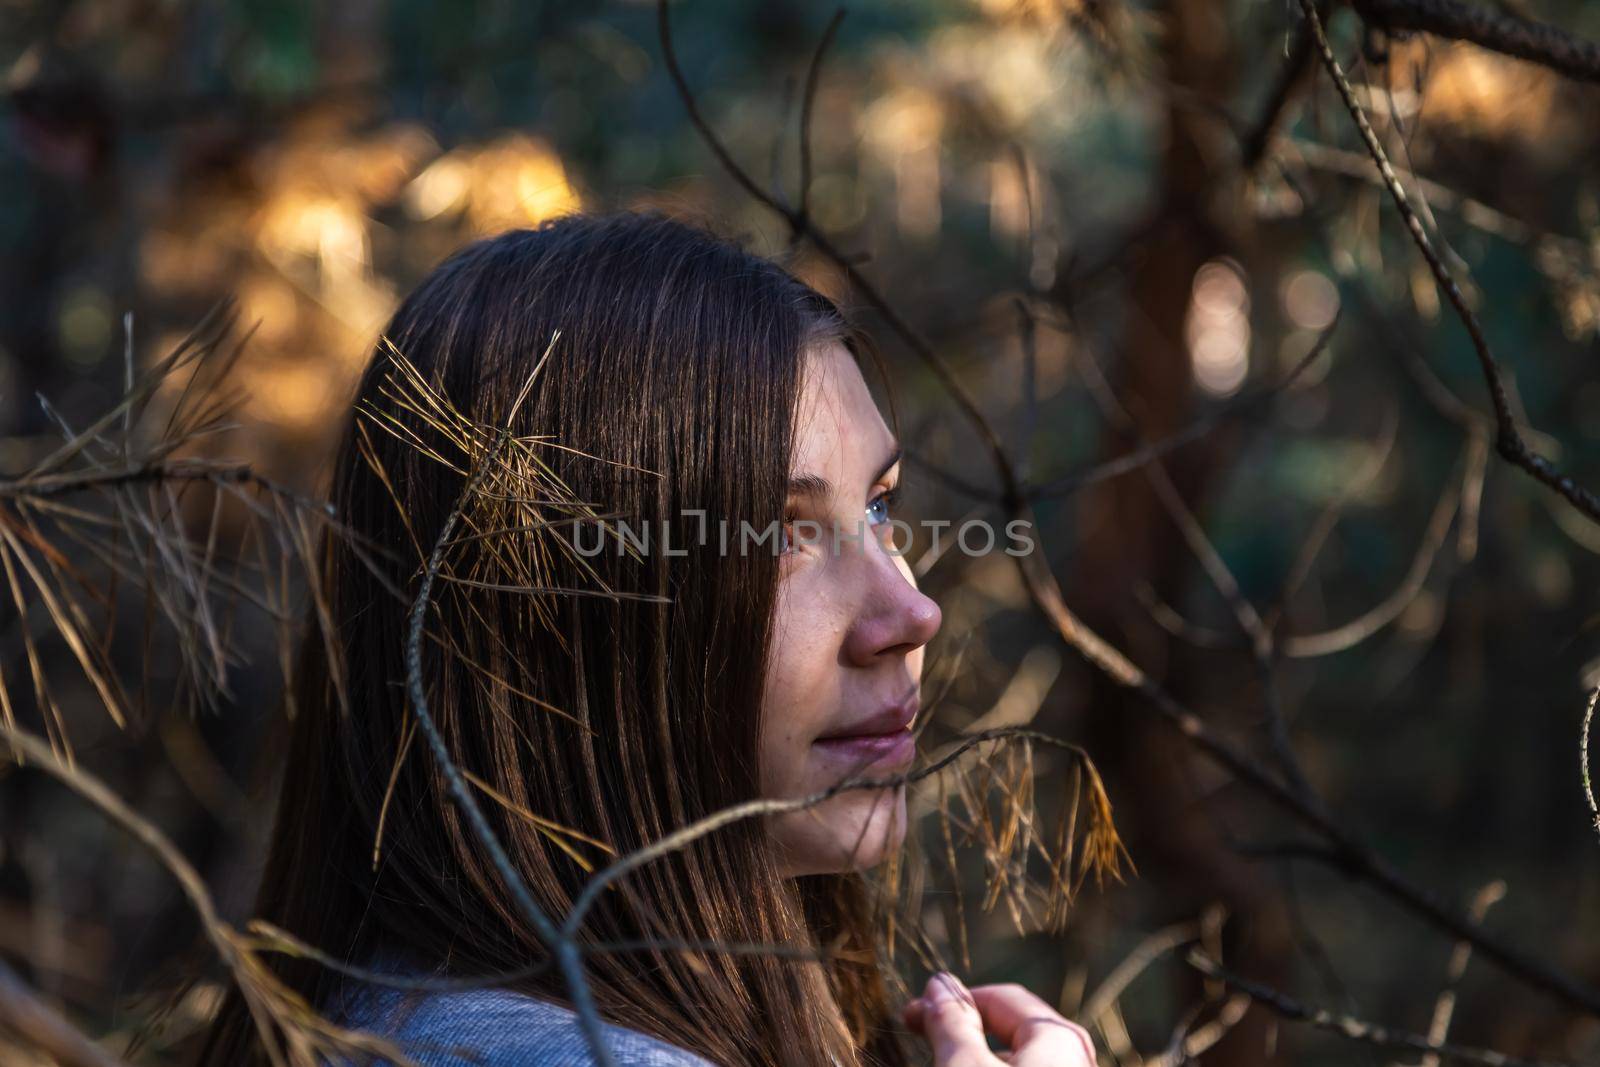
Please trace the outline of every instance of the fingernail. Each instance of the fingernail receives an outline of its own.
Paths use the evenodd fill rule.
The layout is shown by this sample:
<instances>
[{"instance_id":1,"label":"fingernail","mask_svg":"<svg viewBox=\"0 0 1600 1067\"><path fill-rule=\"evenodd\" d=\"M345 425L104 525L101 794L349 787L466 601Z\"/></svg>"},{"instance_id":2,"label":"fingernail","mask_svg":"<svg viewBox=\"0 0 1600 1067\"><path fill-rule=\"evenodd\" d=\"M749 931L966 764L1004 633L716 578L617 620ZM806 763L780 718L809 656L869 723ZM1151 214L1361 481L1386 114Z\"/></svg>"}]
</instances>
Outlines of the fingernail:
<instances>
[{"instance_id":1,"label":"fingernail","mask_svg":"<svg viewBox=\"0 0 1600 1067\"><path fill-rule=\"evenodd\" d=\"M958 979L947 972L936 972L930 981L926 995L929 1002L935 1004L947 1003L963 999L964 989Z\"/></svg>"}]
</instances>

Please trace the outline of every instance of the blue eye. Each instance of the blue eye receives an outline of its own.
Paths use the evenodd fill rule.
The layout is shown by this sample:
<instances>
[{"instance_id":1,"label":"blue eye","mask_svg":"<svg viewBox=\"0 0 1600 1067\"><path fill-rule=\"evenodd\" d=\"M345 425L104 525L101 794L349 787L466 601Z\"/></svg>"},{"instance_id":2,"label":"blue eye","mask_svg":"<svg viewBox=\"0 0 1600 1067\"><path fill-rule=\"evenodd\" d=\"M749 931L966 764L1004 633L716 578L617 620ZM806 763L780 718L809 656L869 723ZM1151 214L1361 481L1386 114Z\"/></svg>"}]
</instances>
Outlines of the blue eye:
<instances>
[{"instance_id":1,"label":"blue eye","mask_svg":"<svg viewBox=\"0 0 1600 1067\"><path fill-rule=\"evenodd\" d=\"M899 491L897 487L886 491L873 498L867 505L866 512L869 524L876 526L887 522L891 517L891 510L898 498Z\"/></svg>"}]
</instances>

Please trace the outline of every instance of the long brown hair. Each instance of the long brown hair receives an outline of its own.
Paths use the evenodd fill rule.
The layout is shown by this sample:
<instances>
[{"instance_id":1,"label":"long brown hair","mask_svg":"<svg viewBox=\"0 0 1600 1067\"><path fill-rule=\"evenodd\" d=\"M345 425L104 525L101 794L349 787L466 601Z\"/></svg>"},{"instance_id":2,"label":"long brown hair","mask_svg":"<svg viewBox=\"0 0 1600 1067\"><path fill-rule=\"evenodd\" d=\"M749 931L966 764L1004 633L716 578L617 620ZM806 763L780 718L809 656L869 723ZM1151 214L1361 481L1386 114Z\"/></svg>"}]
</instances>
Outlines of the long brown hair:
<instances>
[{"instance_id":1,"label":"long brown hair","mask_svg":"<svg viewBox=\"0 0 1600 1067\"><path fill-rule=\"evenodd\" d=\"M517 971L547 953L456 808L425 745L410 742L414 723L406 693L405 618L428 552L463 492L481 428L502 428L538 492L487 494L456 532L431 610L422 664L430 709L454 759L480 790L491 826L546 915L563 917L593 864L637 848L706 813L756 796L760 704L778 571L770 551L723 552L715 535L701 543L695 524L781 522L803 359L810 346L836 338L861 353L837 306L778 266L711 232L647 212L572 216L473 243L438 266L398 308L365 372L334 468L332 499L342 531L326 542L323 631L308 636L294 693L292 734L257 914L344 961L402 957L461 976ZM729 1064L905 1063L894 1029L863 875L780 878L763 825L745 820L642 868L602 895L582 930L589 942L666 938L838 949L826 962L712 951L646 950L587 954L585 968L601 1015ZM674 551L573 553L571 521L608 512L671 539ZM202 1057L229 1066L262 1058L245 1005L228 998ZM307 961L282 961L282 977L314 1004L328 1004L342 978ZM560 977L550 972L517 987L566 1003ZM532 588L609 590L615 597L532 592Z\"/></svg>"}]
</instances>

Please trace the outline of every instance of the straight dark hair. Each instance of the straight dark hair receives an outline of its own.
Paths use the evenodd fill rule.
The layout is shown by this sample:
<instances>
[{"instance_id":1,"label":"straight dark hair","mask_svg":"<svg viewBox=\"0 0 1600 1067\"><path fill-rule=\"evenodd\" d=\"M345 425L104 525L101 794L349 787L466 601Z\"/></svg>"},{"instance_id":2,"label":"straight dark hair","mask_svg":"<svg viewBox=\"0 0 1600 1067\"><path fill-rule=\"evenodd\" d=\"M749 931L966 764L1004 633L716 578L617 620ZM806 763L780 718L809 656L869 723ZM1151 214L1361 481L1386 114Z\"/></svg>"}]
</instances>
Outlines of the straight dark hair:
<instances>
[{"instance_id":1,"label":"straight dark hair","mask_svg":"<svg viewBox=\"0 0 1600 1067\"><path fill-rule=\"evenodd\" d=\"M483 429L504 428L519 450L499 462L535 462L546 499L491 500L462 517L432 602L422 664L428 703L454 759L475 781L491 825L546 915L562 917L592 868L720 808L757 796L758 721L779 570L770 551L720 552L716 536L697 544L696 522L781 523L804 357L814 347L837 339L861 357L861 342L832 301L738 243L651 212L569 216L473 243L437 267L397 309L366 370L334 465L332 499L342 531L326 540L322 579L326 618L304 642L278 810L256 914L344 961L397 960L459 976L514 972L549 955L457 810L415 724L405 686L406 615L429 551L462 495ZM907 1063L893 1024L869 886L861 873L783 879L762 822L747 819L644 867L601 896L581 932L584 941L707 940L832 950L826 962L712 951L644 950L587 954L585 971L602 1015L727 1064ZM602 512L671 533L674 552L575 554L570 519ZM246 1003L229 992L200 1060L230 1067L267 1058ZM277 958L278 974L315 1006L336 1002L342 977L314 962ZM514 988L570 1004L554 970ZM529 592L530 586L610 591L617 597ZM514 400L549 351L521 406Z\"/></svg>"}]
</instances>

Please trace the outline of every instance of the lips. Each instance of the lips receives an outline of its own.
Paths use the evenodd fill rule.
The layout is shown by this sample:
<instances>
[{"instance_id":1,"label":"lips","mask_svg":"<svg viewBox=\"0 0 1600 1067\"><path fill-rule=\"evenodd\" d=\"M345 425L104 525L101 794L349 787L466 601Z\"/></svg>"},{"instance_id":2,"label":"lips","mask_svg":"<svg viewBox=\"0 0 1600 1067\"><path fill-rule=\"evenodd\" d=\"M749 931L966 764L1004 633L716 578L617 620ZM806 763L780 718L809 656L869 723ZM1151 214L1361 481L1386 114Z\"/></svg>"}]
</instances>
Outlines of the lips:
<instances>
[{"instance_id":1,"label":"lips","mask_svg":"<svg viewBox=\"0 0 1600 1067\"><path fill-rule=\"evenodd\" d=\"M812 746L827 757L857 770L872 766L909 764L914 754L914 739L910 729L918 711L918 700L914 697L840 729L818 737Z\"/></svg>"},{"instance_id":2,"label":"lips","mask_svg":"<svg viewBox=\"0 0 1600 1067\"><path fill-rule=\"evenodd\" d=\"M853 771L860 771L870 767L904 766L909 764L914 756L915 745L912 733L907 729L897 733L838 738L819 739L813 747L825 757Z\"/></svg>"},{"instance_id":3,"label":"lips","mask_svg":"<svg viewBox=\"0 0 1600 1067\"><path fill-rule=\"evenodd\" d=\"M819 736L817 742L827 742L893 735L909 730L919 710L919 700L914 696L842 728Z\"/></svg>"}]
</instances>

